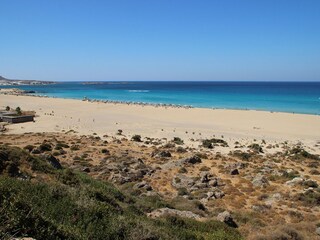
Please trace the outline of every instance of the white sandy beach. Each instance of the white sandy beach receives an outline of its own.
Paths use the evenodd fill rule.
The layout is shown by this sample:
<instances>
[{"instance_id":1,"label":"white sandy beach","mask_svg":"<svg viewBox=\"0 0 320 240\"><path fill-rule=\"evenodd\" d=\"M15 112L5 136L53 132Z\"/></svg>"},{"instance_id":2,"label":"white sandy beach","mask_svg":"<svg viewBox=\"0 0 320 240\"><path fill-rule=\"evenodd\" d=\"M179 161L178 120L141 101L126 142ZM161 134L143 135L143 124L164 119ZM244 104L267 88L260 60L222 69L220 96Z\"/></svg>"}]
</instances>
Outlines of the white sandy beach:
<instances>
[{"instance_id":1,"label":"white sandy beach","mask_svg":"<svg viewBox=\"0 0 320 240\"><path fill-rule=\"evenodd\" d=\"M187 142L191 139L200 139L214 136L237 141L267 140L277 142L288 140L294 142L300 141L312 148L320 141L320 116L288 113L282 113L247 110L227 110L194 108L190 109L132 105L90 102L86 102L79 100L51 98L45 98L26 96L0 95L0 107L9 106L13 108L19 106L24 110L34 110L38 116L33 123L26 123L7 126L11 133L40 132L57 132L74 130L81 134L91 134L96 133L100 136L107 135L115 135L118 129L122 129L124 135L130 136L134 134L139 134L144 137L171 138L175 136L181 137ZM316 147L314 151L318 152L320 148Z\"/></svg>"}]
</instances>

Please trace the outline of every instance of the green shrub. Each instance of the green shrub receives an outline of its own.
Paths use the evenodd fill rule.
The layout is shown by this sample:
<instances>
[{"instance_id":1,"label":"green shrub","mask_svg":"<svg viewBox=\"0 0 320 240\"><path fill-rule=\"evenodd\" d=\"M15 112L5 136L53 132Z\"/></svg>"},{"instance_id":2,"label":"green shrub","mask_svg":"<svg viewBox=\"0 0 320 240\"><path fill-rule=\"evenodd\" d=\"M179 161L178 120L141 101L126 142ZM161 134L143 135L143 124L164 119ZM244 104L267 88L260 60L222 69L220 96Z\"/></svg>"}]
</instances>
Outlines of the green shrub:
<instances>
[{"instance_id":1,"label":"green shrub","mask_svg":"<svg viewBox=\"0 0 320 240\"><path fill-rule=\"evenodd\" d=\"M187 173L188 172L186 168L185 167L181 167L178 172L181 173Z\"/></svg>"},{"instance_id":2,"label":"green shrub","mask_svg":"<svg viewBox=\"0 0 320 240\"><path fill-rule=\"evenodd\" d=\"M60 150L64 148L69 148L69 145L65 143L61 142L58 142L55 146L55 150Z\"/></svg>"},{"instance_id":3,"label":"green shrub","mask_svg":"<svg viewBox=\"0 0 320 240\"><path fill-rule=\"evenodd\" d=\"M206 166L203 166L198 170L203 171L209 171L210 169L210 168Z\"/></svg>"},{"instance_id":4,"label":"green shrub","mask_svg":"<svg viewBox=\"0 0 320 240\"><path fill-rule=\"evenodd\" d=\"M221 139L211 138L213 139L206 139L202 141L202 146L206 148L212 149L214 146L215 145L224 147L228 147L228 143L225 140Z\"/></svg>"},{"instance_id":5,"label":"green shrub","mask_svg":"<svg viewBox=\"0 0 320 240\"><path fill-rule=\"evenodd\" d=\"M255 143L250 145L247 147L258 153L263 153L263 149L262 148L259 144Z\"/></svg>"},{"instance_id":6,"label":"green shrub","mask_svg":"<svg viewBox=\"0 0 320 240\"><path fill-rule=\"evenodd\" d=\"M22 115L22 112L20 107L17 107L15 111L16 111L17 115Z\"/></svg>"},{"instance_id":7,"label":"green shrub","mask_svg":"<svg viewBox=\"0 0 320 240\"><path fill-rule=\"evenodd\" d=\"M32 181L23 181L0 172L0 239L5 239L11 236L19 238L28 236L37 239L133 239L236 239L241 239L240 234L234 229L230 228L224 224L216 221L202 222L174 217L165 217L154 220L146 217L144 213L163 207L170 207L170 205L158 196L150 196L128 197L108 182L96 180L85 174L74 171L70 169L58 170L51 168L46 161L37 157L33 157L28 153L20 149L6 146L0 146L0 164L11 172L22 164L33 166L38 172ZM191 202L195 209L199 210L201 206Z\"/></svg>"},{"instance_id":8,"label":"green shrub","mask_svg":"<svg viewBox=\"0 0 320 240\"><path fill-rule=\"evenodd\" d=\"M179 188L178 190L178 194L179 196L188 195L188 190L185 188Z\"/></svg>"},{"instance_id":9,"label":"green shrub","mask_svg":"<svg viewBox=\"0 0 320 240\"><path fill-rule=\"evenodd\" d=\"M255 154L244 152L238 150L231 153L231 155L232 155L239 158L240 159L246 161L250 160L254 155Z\"/></svg>"},{"instance_id":10,"label":"green shrub","mask_svg":"<svg viewBox=\"0 0 320 240\"><path fill-rule=\"evenodd\" d=\"M28 145L23 148L27 150L30 152L36 147L32 145Z\"/></svg>"},{"instance_id":11,"label":"green shrub","mask_svg":"<svg viewBox=\"0 0 320 240\"><path fill-rule=\"evenodd\" d=\"M172 141L173 142L178 145L183 145L184 143L184 141L180 138L178 137L174 137Z\"/></svg>"},{"instance_id":12,"label":"green shrub","mask_svg":"<svg viewBox=\"0 0 320 240\"><path fill-rule=\"evenodd\" d=\"M141 136L139 135L135 135L133 136L132 136L131 140L137 142L141 142Z\"/></svg>"},{"instance_id":13,"label":"green shrub","mask_svg":"<svg viewBox=\"0 0 320 240\"><path fill-rule=\"evenodd\" d=\"M212 149L213 148L213 144L212 143L209 139L206 139L202 141L202 146L206 148Z\"/></svg>"},{"instance_id":14,"label":"green shrub","mask_svg":"<svg viewBox=\"0 0 320 240\"><path fill-rule=\"evenodd\" d=\"M180 153L184 153L188 151L184 148L180 146L178 146L176 150L176 152Z\"/></svg>"},{"instance_id":15,"label":"green shrub","mask_svg":"<svg viewBox=\"0 0 320 240\"><path fill-rule=\"evenodd\" d=\"M297 194L295 197L295 200L298 200L302 202L307 206L320 206L320 190L319 188L314 190L309 190L305 192Z\"/></svg>"},{"instance_id":16,"label":"green shrub","mask_svg":"<svg viewBox=\"0 0 320 240\"><path fill-rule=\"evenodd\" d=\"M42 152L47 151L52 151L52 146L48 143L45 142L43 143L39 146L39 150Z\"/></svg>"},{"instance_id":17,"label":"green shrub","mask_svg":"<svg viewBox=\"0 0 320 240\"><path fill-rule=\"evenodd\" d=\"M293 148L288 152L292 155L293 155L293 159L298 160L301 158L305 158L314 160L318 160L320 159L319 156L312 154L311 154L304 149L298 146Z\"/></svg>"},{"instance_id":18,"label":"green shrub","mask_svg":"<svg viewBox=\"0 0 320 240\"><path fill-rule=\"evenodd\" d=\"M80 149L79 145L73 145L70 147L70 150L75 151L81 150Z\"/></svg>"},{"instance_id":19,"label":"green shrub","mask_svg":"<svg viewBox=\"0 0 320 240\"><path fill-rule=\"evenodd\" d=\"M101 153L105 154L109 154L109 150L107 149L103 149L102 148Z\"/></svg>"}]
</instances>

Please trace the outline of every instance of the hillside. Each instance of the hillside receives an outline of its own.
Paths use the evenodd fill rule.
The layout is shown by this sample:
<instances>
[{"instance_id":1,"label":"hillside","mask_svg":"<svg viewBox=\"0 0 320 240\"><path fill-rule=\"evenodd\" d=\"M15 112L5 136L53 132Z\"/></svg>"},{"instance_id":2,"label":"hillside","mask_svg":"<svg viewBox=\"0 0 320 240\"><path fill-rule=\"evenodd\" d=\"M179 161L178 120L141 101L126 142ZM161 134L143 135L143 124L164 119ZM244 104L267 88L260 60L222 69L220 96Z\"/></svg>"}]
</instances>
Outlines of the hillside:
<instances>
[{"instance_id":1,"label":"hillside","mask_svg":"<svg viewBox=\"0 0 320 240\"><path fill-rule=\"evenodd\" d=\"M319 156L308 152L300 145L282 144L278 151L266 153L274 148L267 142L257 142L242 146L238 145L237 149L226 154L218 152L228 148L229 143L222 139L207 139L197 148L186 147L182 139L165 140L135 136L129 139L121 132L117 137L90 135L76 135L74 130L62 133L27 133L22 135L6 134L1 136L0 167L1 179L0 195L7 198L0 203L0 214L8 218L0 224L6 233L14 234L16 229L28 229L18 234L41 239L39 232L32 232L35 226L27 227L23 225L28 214L20 216L15 204L12 210L3 204L19 200L16 204L26 206L34 213L40 213L35 218L44 218L57 234L61 231L65 234L63 239L85 239L92 233L95 239L100 239L106 236L100 232L118 234L120 226L126 234L113 238L117 239L236 239L243 238L253 240L289 239L293 240L318 239L320 194ZM133 236L147 234L142 238ZM7 220L14 225L9 227ZM104 218L111 215L112 220ZM17 218L22 220L17 223Z\"/></svg>"},{"instance_id":2,"label":"hillside","mask_svg":"<svg viewBox=\"0 0 320 240\"><path fill-rule=\"evenodd\" d=\"M121 191L108 182L96 180L85 174L61 166L59 162L51 155L45 154L38 156L31 155L25 150L0 144L0 239L9 239L13 237L31 237L37 239L242 239L237 231L220 222L214 221L199 222L195 220L169 216L156 219L148 218L144 213L163 206L169 207L169 204L156 197L132 197ZM41 148L45 152L45 144Z\"/></svg>"}]
</instances>

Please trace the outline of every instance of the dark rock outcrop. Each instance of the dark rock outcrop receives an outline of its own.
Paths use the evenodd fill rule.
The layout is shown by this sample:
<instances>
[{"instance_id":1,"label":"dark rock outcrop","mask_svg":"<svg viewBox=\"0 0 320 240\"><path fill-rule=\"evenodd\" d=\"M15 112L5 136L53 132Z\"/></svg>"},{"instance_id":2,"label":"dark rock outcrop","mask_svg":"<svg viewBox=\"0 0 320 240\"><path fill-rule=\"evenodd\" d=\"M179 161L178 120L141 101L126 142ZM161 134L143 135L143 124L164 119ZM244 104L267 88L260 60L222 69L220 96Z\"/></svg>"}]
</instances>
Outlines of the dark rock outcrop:
<instances>
[{"instance_id":1,"label":"dark rock outcrop","mask_svg":"<svg viewBox=\"0 0 320 240\"><path fill-rule=\"evenodd\" d=\"M59 160L56 158L51 154L42 154L40 157L46 161L53 167L57 169L62 169L62 167Z\"/></svg>"}]
</instances>

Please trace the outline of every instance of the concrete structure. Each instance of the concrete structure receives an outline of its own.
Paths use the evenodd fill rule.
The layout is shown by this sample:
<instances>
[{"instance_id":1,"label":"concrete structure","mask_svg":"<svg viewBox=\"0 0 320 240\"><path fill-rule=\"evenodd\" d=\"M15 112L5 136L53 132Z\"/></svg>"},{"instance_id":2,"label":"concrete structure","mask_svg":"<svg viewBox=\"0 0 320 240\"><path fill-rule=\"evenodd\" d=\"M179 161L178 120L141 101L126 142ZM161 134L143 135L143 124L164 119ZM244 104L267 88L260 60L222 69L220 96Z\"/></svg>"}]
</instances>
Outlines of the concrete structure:
<instances>
[{"instance_id":1,"label":"concrete structure","mask_svg":"<svg viewBox=\"0 0 320 240\"><path fill-rule=\"evenodd\" d=\"M12 112L4 111L0 111L0 122L4 121L3 120L3 117L5 116L9 116L14 114Z\"/></svg>"},{"instance_id":2,"label":"concrete structure","mask_svg":"<svg viewBox=\"0 0 320 240\"><path fill-rule=\"evenodd\" d=\"M3 116L2 119L3 122L14 123L20 123L34 121L34 116L30 115L13 116L12 115L10 116Z\"/></svg>"},{"instance_id":3,"label":"concrete structure","mask_svg":"<svg viewBox=\"0 0 320 240\"><path fill-rule=\"evenodd\" d=\"M7 112L7 111L5 112L0 112L0 122L15 123L20 123L34 121L34 116L32 115L17 115L11 112Z\"/></svg>"}]
</instances>

